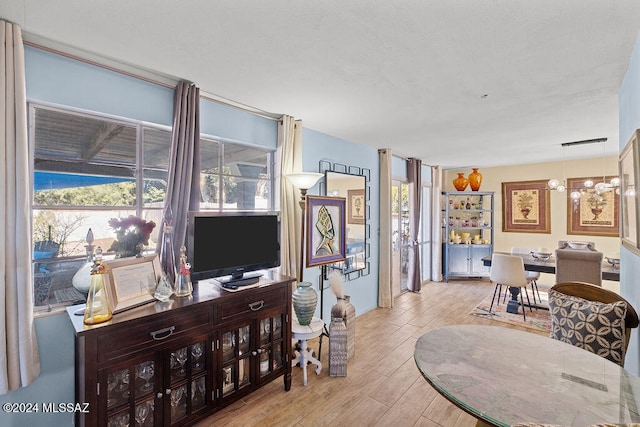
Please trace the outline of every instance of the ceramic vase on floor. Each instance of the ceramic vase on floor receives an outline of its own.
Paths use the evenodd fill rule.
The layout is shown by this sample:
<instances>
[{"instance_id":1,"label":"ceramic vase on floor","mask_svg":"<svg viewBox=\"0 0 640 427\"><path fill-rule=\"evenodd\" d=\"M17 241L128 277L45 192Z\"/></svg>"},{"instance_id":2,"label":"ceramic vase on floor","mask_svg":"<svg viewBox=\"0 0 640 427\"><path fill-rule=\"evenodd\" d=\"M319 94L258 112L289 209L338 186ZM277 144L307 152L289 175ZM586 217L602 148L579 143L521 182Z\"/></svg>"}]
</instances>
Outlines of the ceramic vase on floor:
<instances>
[{"instance_id":1,"label":"ceramic vase on floor","mask_svg":"<svg viewBox=\"0 0 640 427\"><path fill-rule=\"evenodd\" d=\"M318 295L312 287L312 283L308 282L300 282L292 295L293 307L300 325L306 326L310 324L315 311L318 299Z\"/></svg>"},{"instance_id":2,"label":"ceramic vase on floor","mask_svg":"<svg viewBox=\"0 0 640 427\"><path fill-rule=\"evenodd\" d=\"M347 331L347 360L351 359L355 354L355 325L356 315L355 308L350 302L350 296L345 295L344 304L344 314L343 318Z\"/></svg>"},{"instance_id":3,"label":"ceramic vase on floor","mask_svg":"<svg viewBox=\"0 0 640 427\"><path fill-rule=\"evenodd\" d=\"M332 307L331 314L332 319L329 328L329 377L343 377L347 375L347 328L344 323L345 308L343 302L341 301Z\"/></svg>"},{"instance_id":4,"label":"ceramic vase on floor","mask_svg":"<svg viewBox=\"0 0 640 427\"><path fill-rule=\"evenodd\" d=\"M467 187L469 183L469 179L465 178L463 173L458 173L458 177L453 180L453 184L457 191L464 191Z\"/></svg>"},{"instance_id":5,"label":"ceramic vase on floor","mask_svg":"<svg viewBox=\"0 0 640 427\"><path fill-rule=\"evenodd\" d=\"M468 176L469 185L470 185L472 191L479 191L482 180L482 174L478 172L478 168L472 168L473 172Z\"/></svg>"}]
</instances>

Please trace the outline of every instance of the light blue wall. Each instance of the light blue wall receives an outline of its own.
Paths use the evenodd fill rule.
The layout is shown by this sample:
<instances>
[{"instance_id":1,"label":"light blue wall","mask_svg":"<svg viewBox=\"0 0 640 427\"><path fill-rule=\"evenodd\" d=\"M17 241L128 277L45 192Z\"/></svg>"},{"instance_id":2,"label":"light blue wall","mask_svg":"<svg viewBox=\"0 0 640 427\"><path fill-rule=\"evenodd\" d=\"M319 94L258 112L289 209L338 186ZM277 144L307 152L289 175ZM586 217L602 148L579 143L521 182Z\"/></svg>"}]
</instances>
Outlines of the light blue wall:
<instances>
[{"instance_id":1,"label":"light blue wall","mask_svg":"<svg viewBox=\"0 0 640 427\"><path fill-rule=\"evenodd\" d=\"M622 150L635 130L640 127L640 33L630 59L630 63L619 94L619 128L620 150ZM621 270L620 293L634 306L636 310L640 312L640 258L621 245L620 254L622 266ZM640 333L637 328L632 332L631 340L625 362L625 367L636 375L640 375Z\"/></svg>"},{"instance_id":2,"label":"light blue wall","mask_svg":"<svg viewBox=\"0 0 640 427\"><path fill-rule=\"evenodd\" d=\"M303 170L307 172L319 172L319 162L323 160L329 162L370 169L371 173L370 188L370 218L371 237L368 241L370 245L370 274L351 281L345 281L344 288L345 295L351 295L351 302L355 307L357 316L376 307L378 302L378 275L379 209L379 164L377 150L324 134L304 127L302 134L303 152ZM330 318L330 309L336 303L336 299L330 289L325 289L328 285L325 280L323 296L323 319L327 322ZM304 274L305 280L320 285L320 267L305 269ZM309 194L319 195L320 184L309 190ZM320 309L318 303L317 316Z\"/></svg>"}]
</instances>

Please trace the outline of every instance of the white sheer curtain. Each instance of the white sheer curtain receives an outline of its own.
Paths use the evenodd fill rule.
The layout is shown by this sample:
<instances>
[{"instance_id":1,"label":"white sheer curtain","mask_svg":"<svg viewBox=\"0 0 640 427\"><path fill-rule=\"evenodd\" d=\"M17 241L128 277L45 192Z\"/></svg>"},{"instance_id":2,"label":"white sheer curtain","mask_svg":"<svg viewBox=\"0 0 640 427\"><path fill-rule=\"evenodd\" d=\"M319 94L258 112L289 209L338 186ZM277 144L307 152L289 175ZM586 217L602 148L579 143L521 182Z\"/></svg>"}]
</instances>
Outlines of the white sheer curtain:
<instances>
[{"instance_id":1,"label":"white sheer curtain","mask_svg":"<svg viewBox=\"0 0 640 427\"><path fill-rule=\"evenodd\" d=\"M302 172L302 121L286 115L281 118L278 127L278 142L276 166L276 171L280 185L279 198L276 199L276 207L279 207L281 214L281 257L282 261L280 270L282 274L293 277L299 277L297 269L300 263L301 250L300 246L301 212L299 205L300 195L299 190L295 188L285 176L290 173Z\"/></svg>"},{"instance_id":2,"label":"white sheer curtain","mask_svg":"<svg viewBox=\"0 0 640 427\"><path fill-rule=\"evenodd\" d=\"M27 117L24 51L20 27L0 19L0 114L4 119L0 139L0 159L5 159L0 175L0 272L0 321L0 394L26 386L33 382L40 372L40 362L33 321L31 216L30 195L32 180L30 172L29 151L27 133Z\"/></svg>"},{"instance_id":3,"label":"white sheer curtain","mask_svg":"<svg viewBox=\"0 0 640 427\"><path fill-rule=\"evenodd\" d=\"M392 206L391 202L392 194L392 153L390 149L381 149L379 152L380 174L380 210L379 214L380 220L379 257L379 285L378 306L386 308L393 308L393 294L391 277L393 265L392 246L392 233L391 229L392 215Z\"/></svg>"},{"instance_id":4,"label":"white sheer curtain","mask_svg":"<svg viewBox=\"0 0 640 427\"><path fill-rule=\"evenodd\" d=\"M443 173L441 166L433 166L432 170L432 246L431 250L432 256L432 263L431 280L436 281L442 281L442 240L441 223L442 219L441 206L441 197Z\"/></svg>"}]
</instances>

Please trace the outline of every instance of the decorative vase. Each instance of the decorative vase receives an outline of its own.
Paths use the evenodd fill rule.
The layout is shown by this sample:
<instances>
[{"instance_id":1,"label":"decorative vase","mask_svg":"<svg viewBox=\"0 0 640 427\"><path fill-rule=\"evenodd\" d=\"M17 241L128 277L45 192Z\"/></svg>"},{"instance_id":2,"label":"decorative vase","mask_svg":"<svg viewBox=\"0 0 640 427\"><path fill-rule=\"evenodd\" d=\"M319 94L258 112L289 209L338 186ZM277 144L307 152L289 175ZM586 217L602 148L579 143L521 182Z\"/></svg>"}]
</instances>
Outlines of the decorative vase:
<instances>
[{"instance_id":1,"label":"decorative vase","mask_svg":"<svg viewBox=\"0 0 640 427\"><path fill-rule=\"evenodd\" d=\"M154 296L159 301L166 301L172 296L175 291L175 286L178 275L176 265L176 259L174 254L173 241L172 213L170 205L167 205L163 217L163 238L159 256L161 269L161 277L155 291Z\"/></svg>"},{"instance_id":2,"label":"decorative vase","mask_svg":"<svg viewBox=\"0 0 640 427\"><path fill-rule=\"evenodd\" d=\"M91 282L91 274L94 262L93 261L93 250L94 246L92 245L94 238L91 227L89 229L86 238L87 245L85 245L86 253L86 263L73 275L72 282L73 287L84 295L88 294Z\"/></svg>"},{"instance_id":3,"label":"decorative vase","mask_svg":"<svg viewBox=\"0 0 640 427\"><path fill-rule=\"evenodd\" d=\"M482 174L478 172L478 168L472 168L473 172L468 176L469 185L470 185L472 191L479 191L482 180Z\"/></svg>"},{"instance_id":4,"label":"decorative vase","mask_svg":"<svg viewBox=\"0 0 640 427\"><path fill-rule=\"evenodd\" d=\"M344 322L345 311L345 306L343 301L339 301L338 304L334 305L331 310L331 322L329 328L329 377L343 377L347 375L347 341L347 328Z\"/></svg>"},{"instance_id":5,"label":"decorative vase","mask_svg":"<svg viewBox=\"0 0 640 427\"><path fill-rule=\"evenodd\" d=\"M464 191L467 187L469 183L469 179L465 178L463 173L458 173L458 177L453 180L453 184L457 191Z\"/></svg>"},{"instance_id":6,"label":"decorative vase","mask_svg":"<svg viewBox=\"0 0 640 427\"><path fill-rule=\"evenodd\" d=\"M345 307L343 319L347 330L347 360L351 359L355 354L355 325L356 313L355 308L350 302L350 296L345 295L344 303Z\"/></svg>"},{"instance_id":7,"label":"decorative vase","mask_svg":"<svg viewBox=\"0 0 640 427\"><path fill-rule=\"evenodd\" d=\"M99 247L96 251L94 264L91 273L91 282L86 301L86 307L84 311L84 324L89 325L93 325L107 321L112 318L112 311L111 309L104 278L108 271L108 267L102 263L102 251Z\"/></svg>"},{"instance_id":8,"label":"decorative vase","mask_svg":"<svg viewBox=\"0 0 640 427\"><path fill-rule=\"evenodd\" d=\"M292 296L293 307L300 325L307 326L310 324L315 311L318 299L318 295L312 287L312 282L299 282L297 287Z\"/></svg>"}]
</instances>

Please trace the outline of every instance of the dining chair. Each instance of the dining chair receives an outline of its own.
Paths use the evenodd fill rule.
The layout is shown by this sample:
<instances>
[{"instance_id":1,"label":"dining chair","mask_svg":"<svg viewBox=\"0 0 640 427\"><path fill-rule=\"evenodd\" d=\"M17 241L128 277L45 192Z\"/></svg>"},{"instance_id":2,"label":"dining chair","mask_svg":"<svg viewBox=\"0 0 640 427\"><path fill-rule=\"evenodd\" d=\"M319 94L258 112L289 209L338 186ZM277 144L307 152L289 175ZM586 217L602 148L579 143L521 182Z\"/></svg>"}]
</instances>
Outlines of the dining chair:
<instances>
[{"instance_id":1,"label":"dining chair","mask_svg":"<svg viewBox=\"0 0 640 427\"><path fill-rule=\"evenodd\" d=\"M602 271L603 253L598 251L594 251L567 249L555 249L556 265L556 279L555 283L570 282L570 281L591 283L598 286L602 286Z\"/></svg>"},{"instance_id":2,"label":"dining chair","mask_svg":"<svg viewBox=\"0 0 640 427\"><path fill-rule=\"evenodd\" d=\"M640 322L638 314L634 308L625 298L614 292L592 284L572 281L555 284L549 291L549 303L551 319L551 325L550 337L566 342L597 354L623 366L626 352L629 345L631 330L638 327ZM609 342L605 346L602 342Z\"/></svg>"},{"instance_id":3,"label":"dining chair","mask_svg":"<svg viewBox=\"0 0 640 427\"><path fill-rule=\"evenodd\" d=\"M489 312L491 313L497 291L499 300L502 290L502 286L506 286L505 293L511 287L515 287L520 288L520 297L524 319L526 322L526 313L523 295L526 294L530 310L532 312L531 306L527 290L529 283L526 278L523 260L521 256L493 253L490 271L490 280L496 284Z\"/></svg>"},{"instance_id":4,"label":"dining chair","mask_svg":"<svg viewBox=\"0 0 640 427\"><path fill-rule=\"evenodd\" d=\"M540 294L538 288L537 282L540 278L540 272L533 271L529 271L525 270L527 280L531 286L534 302L535 305L536 301L536 292L539 300L541 302ZM511 247L511 255L530 255L534 250L533 248L523 247Z\"/></svg>"}]
</instances>

